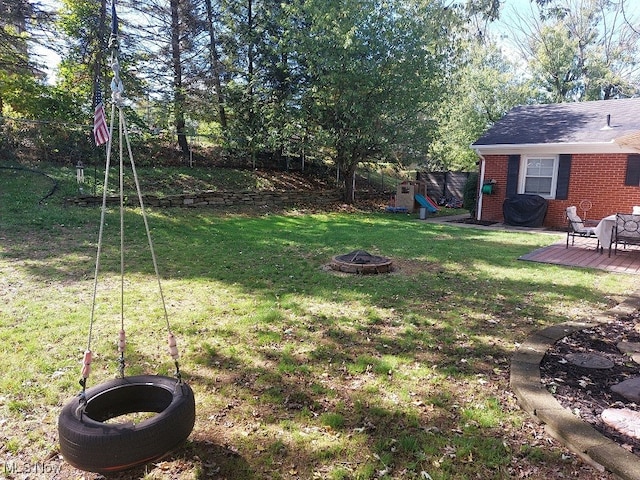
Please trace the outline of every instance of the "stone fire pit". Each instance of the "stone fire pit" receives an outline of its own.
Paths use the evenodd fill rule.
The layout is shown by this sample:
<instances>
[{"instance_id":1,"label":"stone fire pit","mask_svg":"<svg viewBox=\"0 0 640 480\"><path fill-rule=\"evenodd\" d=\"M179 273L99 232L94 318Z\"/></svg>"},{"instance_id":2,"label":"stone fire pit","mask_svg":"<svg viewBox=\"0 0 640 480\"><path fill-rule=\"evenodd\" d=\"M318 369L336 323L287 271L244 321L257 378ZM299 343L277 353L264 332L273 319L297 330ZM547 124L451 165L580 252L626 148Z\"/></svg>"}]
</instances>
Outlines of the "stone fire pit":
<instances>
[{"instance_id":1,"label":"stone fire pit","mask_svg":"<svg viewBox=\"0 0 640 480\"><path fill-rule=\"evenodd\" d=\"M349 273L362 274L370 274L387 273L392 271L392 261L387 258L370 254L362 250L356 250L346 254L333 257L330 265L333 270Z\"/></svg>"}]
</instances>

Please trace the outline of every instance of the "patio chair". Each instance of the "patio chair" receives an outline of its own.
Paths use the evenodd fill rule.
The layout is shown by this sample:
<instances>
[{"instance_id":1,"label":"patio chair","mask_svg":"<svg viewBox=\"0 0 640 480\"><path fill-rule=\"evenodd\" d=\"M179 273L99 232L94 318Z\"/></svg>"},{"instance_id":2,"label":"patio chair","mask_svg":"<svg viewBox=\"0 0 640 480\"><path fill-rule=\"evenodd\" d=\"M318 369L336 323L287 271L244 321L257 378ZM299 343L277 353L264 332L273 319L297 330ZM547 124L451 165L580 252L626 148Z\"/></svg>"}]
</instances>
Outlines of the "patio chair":
<instances>
[{"instance_id":1,"label":"patio chair","mask_svg":"<svg viewBox=\"0 0 640 480\"><path fill-rule=\"evenodd\" d=\"M566 245L567 249L569 245L569 240L571 237L571 244L574 245L576 236L586 238L597 238L597 243L596 250L599 250L600 246L599 240L596 234L595 228L598 222L596 221L584 220L580 218L577 213L577 209L574 205L566 208L566 217L568 223Z\"/></svg>"},{"instance_id":2,"label":"patio chair","mask_svg":"<svg viewBox=\"0 0 640 480\"><path fill-rule=\"evenodd\" d=\"M614 253L617 255L618 245L623 245L623 249L628 245L636 245L640 246L640 215L628 214L624 214L616 213L616 222L612 229L611 241L609 247L609 257L611 254L612 246L614 246Z\"/></svg>"}]
</instances>

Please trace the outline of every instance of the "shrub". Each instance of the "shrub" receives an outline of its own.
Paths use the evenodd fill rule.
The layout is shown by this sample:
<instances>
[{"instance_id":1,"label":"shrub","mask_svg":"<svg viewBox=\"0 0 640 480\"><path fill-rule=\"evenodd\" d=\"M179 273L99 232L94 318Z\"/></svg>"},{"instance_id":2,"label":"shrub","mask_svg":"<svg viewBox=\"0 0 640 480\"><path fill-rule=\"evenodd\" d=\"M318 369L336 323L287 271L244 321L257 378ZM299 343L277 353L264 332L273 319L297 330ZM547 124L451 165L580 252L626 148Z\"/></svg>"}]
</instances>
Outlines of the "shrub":
<instances>
[{"instance_id":1,"label":"shrub","mask_svg":"<svg viewBox=\"0 0 640 480\"><path fill-rule=\"evenodd\" d=\"M471 172L468 177L464 187L463 194L463 202L464 208L468 209L472 217L474 217L476 213L477 206L478 184L478 172Z\"/></svg>"}]
</instances>

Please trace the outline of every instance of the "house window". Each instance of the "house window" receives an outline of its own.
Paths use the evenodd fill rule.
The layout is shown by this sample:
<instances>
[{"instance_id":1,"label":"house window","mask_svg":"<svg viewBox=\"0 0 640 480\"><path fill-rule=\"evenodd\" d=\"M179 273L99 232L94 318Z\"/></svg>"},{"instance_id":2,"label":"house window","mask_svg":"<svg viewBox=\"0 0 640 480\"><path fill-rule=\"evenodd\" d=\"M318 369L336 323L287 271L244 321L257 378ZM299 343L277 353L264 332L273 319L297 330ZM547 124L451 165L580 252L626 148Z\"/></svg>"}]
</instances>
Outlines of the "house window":
<instances>
[{"instance_id":1,"label":"house window","mask_svg":"<svg viewBox=\"0 0 640 480\"><path fill-rule=\"evenodd\" d=\"M539 195L545 198L553 198L556 190L558 167L558 157L525 157L524 162L525 168L521 169L522 174L519 191L525 194L534 194Z\"/></svg>"}]
</instances>

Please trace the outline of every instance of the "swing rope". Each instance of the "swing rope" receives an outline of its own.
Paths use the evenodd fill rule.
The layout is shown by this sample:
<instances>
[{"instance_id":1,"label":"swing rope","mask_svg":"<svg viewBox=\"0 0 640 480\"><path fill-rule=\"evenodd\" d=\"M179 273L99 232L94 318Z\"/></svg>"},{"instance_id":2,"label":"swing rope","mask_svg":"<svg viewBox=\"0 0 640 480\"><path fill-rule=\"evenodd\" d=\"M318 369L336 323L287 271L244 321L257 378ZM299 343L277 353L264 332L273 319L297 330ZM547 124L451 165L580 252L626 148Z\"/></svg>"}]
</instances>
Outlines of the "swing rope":
<instances>
[{"instance_id":1,"label":"swing rope","mask_svg":"<svg viewBox=\"0 0 640 480\"><path fill-rule=\"evenodd\" d=\"M125 271L124 252L124 167L122 151L122 142L119 142L119 197L120 219L120 304L124 306L124 275ZM118 341L119 361L119 374L120 378L124 378L125 360L124 354L126 345L126 337L124 327L124 308L122 307L120 313L121 322ZM119 122L119 138L122 138L122 122Z\"/></svg>"},{"instance_id":2,"label":"swing rope","mask_svg":"<svg viewBox=\"0 0 640 480\"><path fill-rule=\"evenodd\" d=\"M110 121L109 139L107 143L106 156L105 172L102 203L98 239L95 267L93 289L87 347L84 353L83 364L80 383L82 387L82 398L84 398L87 380L91 372L92 352L91 347L93 335L93 328L95 321L95 314L98 280L100 268L100 262L102 250L106 210L107 191L111 158L111 146L113 135L113 130L115 111L115 103L113 103L111 112Z\"/></svg>"},{"instance_id":3,"label":"swing rope","mask_svg":"<svg viewBox=\"0 0 640 480\"><path fill-rule=\"evenodd\" d=\"M119 48L117 20L115 5L116 0L112 0L112 30L109 42L109 46L111 50L111 67L114 75L111 82L112 100L109 134L106 149L106 158L104 182L96 258L90 319L87 347L84 353L80 384L82 386L81 401L85 398L86 384L91 371L92 353L92 342L96 311L98 281L103 243L105 221L107 206L107 196L114 126L117 108L118 118L119 156L119 193L120 227L120 330L118 335L119 369L119 378L124 378L126 339L124 313L125 272L124 231L124 149L125 143L133 175L142 217L156 277L168 335L168 341L169 353L174 362L176 370L175 376L181 382L181 375L178 362L179 354L175 336L172 332L169 320L156 257L132 151L123 108L124 104L124 89L120 76L120 66L118 58Z\"/></svg>"}]
</instances>

